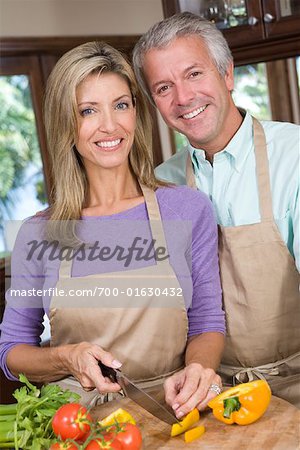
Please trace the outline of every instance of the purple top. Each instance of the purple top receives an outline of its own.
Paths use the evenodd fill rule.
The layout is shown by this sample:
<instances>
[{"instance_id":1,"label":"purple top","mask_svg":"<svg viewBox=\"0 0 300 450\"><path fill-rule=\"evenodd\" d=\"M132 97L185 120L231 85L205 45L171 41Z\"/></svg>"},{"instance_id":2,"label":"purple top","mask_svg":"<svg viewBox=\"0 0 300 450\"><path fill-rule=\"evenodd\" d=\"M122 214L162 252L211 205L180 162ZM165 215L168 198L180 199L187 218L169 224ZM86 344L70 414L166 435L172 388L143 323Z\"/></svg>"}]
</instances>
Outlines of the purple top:
<instances>
[{"instance_id":1,"label":"purple top","mask_svg":"<svg viewBox=\"0 0 300 450\"><path fill-rule=\"evenodd\" d=\"M156 193L162 219L170 262L182 288L188 316L189 336L209 332L218 332L225 333L225 319L222 307L217 250L217 229L212 205L204 193L183 186L167 188L159 188ZM15 379L8 369L6 363L6 355L10 348L21 343L36 346L40 345L40 336L43 331L43 319L44 313L48 314L51 297L51 288L56 287L60 262L59 258L49 257L52 249L48 247L44 253L39 252L40 247L33 252L33 247L44 240L45 218L37 217L25 221L19 232L12 255L11 268L12 273L11 288L6 294L7 305L1 326L0 351L0 366L9 379ZM115 248L119 246L127 250L136 238L141 248L143 242L151 242L151 236L146 205L142 204L112 216L86 217L81 221L79 235L89 243L97 241L99 248L106 247ZM95 258L95 251L92 258L74 258L72 268L72 277L139 268L155 264L154 260L133 257L130 261L123 258ZM21 291L20 296L12 295L12 289ZM37 295L34 290L44 290L43 295Z\"/></svg>"}]
</instances>

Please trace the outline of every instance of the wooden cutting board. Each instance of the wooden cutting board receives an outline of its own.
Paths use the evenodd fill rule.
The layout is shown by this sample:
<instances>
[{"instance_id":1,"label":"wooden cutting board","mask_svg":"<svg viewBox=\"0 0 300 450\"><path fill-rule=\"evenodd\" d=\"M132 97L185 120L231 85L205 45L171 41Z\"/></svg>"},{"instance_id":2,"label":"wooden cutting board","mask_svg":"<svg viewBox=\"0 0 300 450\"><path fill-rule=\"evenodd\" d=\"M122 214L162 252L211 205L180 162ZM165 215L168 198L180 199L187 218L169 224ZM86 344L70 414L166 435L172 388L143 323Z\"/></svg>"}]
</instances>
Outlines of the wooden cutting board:
<instances>
[{"instance_id":1,"label":"wooden cutting board","mask_svg":"<svg viewBox=\"0 0 300 450\"><path fill-rule=\"evenodd\" d=\"M205 425L206 431L202 437L190 443L186 444L182 435L174 438L170 438L170 425L166 424L153 416L130 400L126 398L100 405L92 409L92 417L101 419L116 409L122 407L132 414L141 430L143 437L143 450L150 450L163 449L167 450L180 449L204 449L217 450L221 449L240 450L293 450L300 449L300 410L289 403L283 400L273 396L268 409L264 415L256 422L248 426L230 425L223 424L214 418L212 412L208 410L202 413L199 423Z\"/></svg>"}]
</instances>

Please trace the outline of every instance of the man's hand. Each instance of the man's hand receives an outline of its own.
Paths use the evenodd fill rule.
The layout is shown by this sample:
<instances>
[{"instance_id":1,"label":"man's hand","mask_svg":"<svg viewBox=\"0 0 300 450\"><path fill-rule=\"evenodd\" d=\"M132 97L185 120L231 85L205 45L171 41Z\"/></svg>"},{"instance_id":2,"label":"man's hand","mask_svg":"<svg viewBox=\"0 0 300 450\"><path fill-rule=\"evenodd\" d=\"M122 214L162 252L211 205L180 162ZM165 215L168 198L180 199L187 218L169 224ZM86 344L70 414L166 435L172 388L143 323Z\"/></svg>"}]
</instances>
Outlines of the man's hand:
<instances>
[{"instance_id":1,"label":"man's hand","mask_svg":"<svg viewBox=\"0 0 300 450\"><path fill-rule=\"evenodd\" d=\"M86 342L83 342L79 344L62 346L57 348L60 354L61 363L68 367L70 372L81 384L84 390L89 391L96 388L100 393L114 392L118 392L121 388L118 383L114 383L108 378L103 376L97 361L100 361L104 364L110 367L117 368L121 366L120 362L114 359L113 355L105 351L99 345L90 344Z\"/></svg>"},{"instance_id":2,"label":"man's hand","mask_svg":"<svg viewBox=\"0 0 300 450\"><path fill-rule=\"evenodd\" d=\"M164 385L166 402L172 407L178 420L195 408L203 410L211 399L218 394L214 391L210 390L211 385L216 384L221 388L222 384L221 379L215 372L213 369L205 368L199 363L191 363L184 368L167 379Z\"/></svg>"}]
</instances>

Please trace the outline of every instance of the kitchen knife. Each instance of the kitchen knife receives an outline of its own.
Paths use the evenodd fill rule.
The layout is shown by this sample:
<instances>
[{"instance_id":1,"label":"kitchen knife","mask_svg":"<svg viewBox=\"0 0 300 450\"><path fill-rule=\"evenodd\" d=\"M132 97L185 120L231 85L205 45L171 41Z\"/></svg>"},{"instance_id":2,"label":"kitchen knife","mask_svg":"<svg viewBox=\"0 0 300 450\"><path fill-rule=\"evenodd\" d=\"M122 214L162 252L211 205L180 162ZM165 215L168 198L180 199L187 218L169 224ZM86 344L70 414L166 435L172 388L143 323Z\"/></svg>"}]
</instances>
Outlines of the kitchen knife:
<instances>
[{"instance_id":1,"label":"kitchen knife","mask_svg":"<svg viewBox=\"0 0 300 450\"><path fill-rule=\"evenodd\" d=\"M111 381L119 384L124 391L125 395L154 416L167 423L171 425L177 423L181 425L175 415L173 411L168 405L164 405L159 402L145 391L139 387L126 376L122 372L121 370L111 368L105 365L99 361L98 363L102 373L103 377L108 377Z\"/></svg>"}]
</instances>

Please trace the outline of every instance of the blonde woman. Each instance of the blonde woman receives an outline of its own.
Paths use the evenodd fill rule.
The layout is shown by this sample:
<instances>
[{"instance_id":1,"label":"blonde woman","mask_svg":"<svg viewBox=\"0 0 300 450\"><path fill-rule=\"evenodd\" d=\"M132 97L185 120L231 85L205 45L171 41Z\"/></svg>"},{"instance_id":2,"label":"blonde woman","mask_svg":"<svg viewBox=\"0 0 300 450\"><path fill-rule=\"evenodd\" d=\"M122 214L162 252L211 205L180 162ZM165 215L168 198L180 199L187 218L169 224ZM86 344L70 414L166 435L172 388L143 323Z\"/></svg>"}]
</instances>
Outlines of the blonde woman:
<instances>
[{"instance_id":1,"label":"blonde woman","mask_svg":"<svg viewBox=\"0 0 300 450\"><path fill-rule=\"evenodd\" d=\"M22 371L33 381L48 382L60 380L63 386L78 390L87 404L94 404L104 399L103 393L117 393L121 387L103 376L99 367L99 361L111 367L122 369L131 378L147 387L164 383L166 401L171 405L179 418L195 407L204 408L209 400L220 391L221 382L216 372L222 352L225 332L218 267L216 226L210 202L203 194L185 187L173 187L160 182L154 176L152 161L151 130L148 110L130 66L120 53L105 43L90 42L71 50L59 60L48 81L45 99L45 123L54 176L53 205L45 216L31 218L22 225L12 257L12 286L7 296L8 303L2 325L1 346L1 366L8 378L13 379ZM51 331L50 347L41 347L39 337L42 330L42 319L45 312L50 317ZM21 296L14 296L17 290L28 293Z\"/></svg>"}]
</instances>

